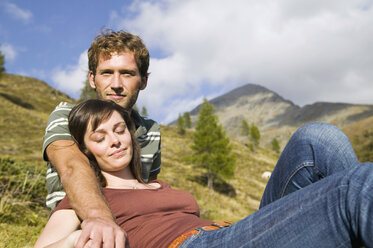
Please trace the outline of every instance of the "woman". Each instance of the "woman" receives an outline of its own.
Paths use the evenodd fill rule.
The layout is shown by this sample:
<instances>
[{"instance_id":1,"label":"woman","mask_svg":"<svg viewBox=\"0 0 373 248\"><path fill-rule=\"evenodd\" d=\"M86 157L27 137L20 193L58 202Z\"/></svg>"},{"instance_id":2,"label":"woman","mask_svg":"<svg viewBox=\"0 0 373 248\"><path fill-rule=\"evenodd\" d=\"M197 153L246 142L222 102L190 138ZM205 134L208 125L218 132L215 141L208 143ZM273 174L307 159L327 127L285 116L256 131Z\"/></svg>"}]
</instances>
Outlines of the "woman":
<instances>
[{"instance_id":1,"label":"woman","mask_svg":"<svg viewBox=\"0 0 373 248\"><path fill-rule=\"evenodd\" d=\"M242 220L228 227L221 227L211 221L199 219L198 205L190 194L184 191L170 189L168 184L157 180L145 185L141 178L139 151L133 133L134 128L128 114L114 103L100 100L89 100L76 106L69 115L69 125L71 133L82 150L88 157L102 184L104 193L119 225L127 232L131 247L304 247L352 247L363 245L373 248L373 167L368 164L354 167L329 177L277 200ZM80 221L65 198L55 210L34 247L43 247L47 245L66 247L73 247L80 233L79 228Z\"/></svg>"}]
</instances>

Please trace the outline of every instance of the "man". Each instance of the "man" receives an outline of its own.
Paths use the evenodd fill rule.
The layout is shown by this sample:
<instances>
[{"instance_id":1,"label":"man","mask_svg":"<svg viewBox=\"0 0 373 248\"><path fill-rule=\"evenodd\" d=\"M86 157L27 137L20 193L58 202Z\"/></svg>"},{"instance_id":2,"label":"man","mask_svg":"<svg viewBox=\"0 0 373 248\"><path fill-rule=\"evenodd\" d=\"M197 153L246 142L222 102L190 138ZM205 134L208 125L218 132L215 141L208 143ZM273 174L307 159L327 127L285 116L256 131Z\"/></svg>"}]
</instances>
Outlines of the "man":
<instances>
[{"instance_id":1,"label":"man","mask_svg":"<svg viewBox=\"0 0 373 248\"><path fill-rule=\"evenodd\" d=\"M89 240L92 247L125 247L126 233L115 222L110 209L101 193L100 187L86 157L82 154L69 133L67 125L67 117L73 105L68 103L60 103L49 117L43 144L44 159L48 161L47 182L48 195L46 205L53 209L64 196L64 188L74 209L82 221L82 233L77 243L77 247L83 247ZM129 111L136 125L136 135L141 147L141 155L143 171L143 177L145 181L155 179L160 171L160 129L158 124L151 120L142 118L137 112L132 109L137 99L140 90L145 89L147 85L149 61L149 52L139 37L126 32L121 32L108 31L96 37L88 51L89 65L89 80L91 87L95 89L98 98L111 100Z\"/></svg>"}]
</instances>

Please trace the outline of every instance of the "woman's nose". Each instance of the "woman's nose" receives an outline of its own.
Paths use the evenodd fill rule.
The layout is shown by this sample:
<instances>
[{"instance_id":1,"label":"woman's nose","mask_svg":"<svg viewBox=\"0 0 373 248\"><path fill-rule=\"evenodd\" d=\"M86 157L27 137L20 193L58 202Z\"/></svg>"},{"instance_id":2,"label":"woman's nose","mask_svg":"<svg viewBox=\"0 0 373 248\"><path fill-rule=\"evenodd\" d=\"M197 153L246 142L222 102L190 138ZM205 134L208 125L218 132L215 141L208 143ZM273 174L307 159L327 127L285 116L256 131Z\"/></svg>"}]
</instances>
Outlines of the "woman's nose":
<instances>
[{"instance_id":1,"label":"woman's nose","mask_svg":"<svg viewBox=\"0 0 373 248\"><path fill-rule=\"evenodd\" d=\"M116 136L118 135L112 134L111 140L112 142L112 146L116 147L116 146L120 145L120 141L118 137Z\"/></svg>"}]
</instances>

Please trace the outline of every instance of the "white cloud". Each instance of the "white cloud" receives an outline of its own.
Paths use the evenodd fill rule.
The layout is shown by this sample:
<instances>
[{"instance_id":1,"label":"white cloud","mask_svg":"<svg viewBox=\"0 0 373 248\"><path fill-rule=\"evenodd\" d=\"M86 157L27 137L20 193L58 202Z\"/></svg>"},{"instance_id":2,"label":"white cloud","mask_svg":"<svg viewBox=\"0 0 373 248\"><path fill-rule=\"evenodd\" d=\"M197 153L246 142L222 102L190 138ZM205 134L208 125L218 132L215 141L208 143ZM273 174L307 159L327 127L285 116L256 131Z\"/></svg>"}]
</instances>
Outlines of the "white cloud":
<instances>
[{"instance_id":1,"label":"white cloud","mask_svg":"<svg viewBox=\"0 0 373 248\"><path fill-rule=\"evenodd\" d=\"M5 61L13 61L17 57L17 53L14 47L10 44L1 44L0 47L1 52L3 53L5 57Z\"/></svg>"},{"instance_id":2,"label":"white cloud","mask_svg":"<svg viewBox=\"0 0 373 248\"><path fill-rule=\"evenodd\" d=\"M87 50L80 55L78 63L74 65L70 65L63 69L57 68L53 70L52 81L56 88L62 91L75 98L79 97L81 89L84 85L84 83L87 77L88 69L88 65Z\"/></svg>"},{"instance_id":3,"label":"white cloud","mask_svg":"<svg viewBox=\"0 0 373 248\"><path fill-rule=\"evenodd\" d=\"M215 0L213 4L207 0L194 0L184 1L165 0L161 1L136 1L127 9L126 18L120 19L120 13L113 14L111 20L118 22L119 27L139 34L143 39L151 51L160 51L162 58L151 58L151 74L148 87L142 94L140 101L144 101L150 115L160 116L161 120L169 119L173 112L175 119L179 112L188 111L186 102L194 102L204 96L215 95L246 83L260 84L301 105L321 101L330 101L364 103L372 104L373 84L373 55L371 51L373 47L373 0L307 0L303 1L293 0L276 1L272 0L233 0L228 2L223 0ZM172 104L178 99L181 104ZM163 113L166 108L169 113Z\"/></svg>"},{"instance_id":4,"label":"white cloud","mask_svg":"<svg viewBox=\"0 0 373 248\"><path fill-rule=\"evenodd\" d=\"M26 23L28 23L31 19L33 16L32 12L28 10L22 9L15 4L9 2L4 4L5 8L6 11L14 18L22 21Z\"/></svg>"}]
</instances>

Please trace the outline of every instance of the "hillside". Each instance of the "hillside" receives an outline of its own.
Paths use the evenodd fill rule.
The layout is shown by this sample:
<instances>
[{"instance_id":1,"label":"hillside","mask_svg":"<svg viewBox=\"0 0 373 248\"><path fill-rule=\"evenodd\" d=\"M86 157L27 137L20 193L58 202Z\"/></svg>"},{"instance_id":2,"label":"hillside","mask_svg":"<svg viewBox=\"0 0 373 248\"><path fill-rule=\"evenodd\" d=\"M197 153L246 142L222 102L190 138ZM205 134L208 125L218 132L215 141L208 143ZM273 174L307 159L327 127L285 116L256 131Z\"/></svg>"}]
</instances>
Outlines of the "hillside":
<instances>
[{"instance_id":1,"label":"hillside","mask_svg":"<svg viewBox=\"0 0 373 248\"><path fill-rule=\"evenodd\" d=\"M33 78L8 74L4 74L0 80L0 154L22 155L34 153L34 148L38 147L37 153L40 153L44 130L49 114L60 101L68 101L72 102L73 100L63 93L49 86L44 82Z\"/></svg>"},{"instance_id":2,"label":"hillside","mask_svg":"<svg viewBox=\"0 0 373 248\"><path fill-rule=\"evenodd\" d=\"M342 129L347 136L348 136L352 143L356 153L358 157L361 162L369 161L373 161L373 116L360 121L355 123Z\"/></svg>"},{"instance_id":3,"label":"hillside","mask_svg":"<svg viewBox=\"0 0 373 248\"><path fill-rule=\"evenodd\" d=\"M49 114L60 101L74 101L65 94L49 86L44 82L33 78L8 74L4 74L0 79L0 247L31 247L35 239L35 234L40 232L46 221L48 213L44 206L46 193L45 180L45 165L42 159L41 151L42 145L42 138Z\"/></svg>"}]
</instances>

